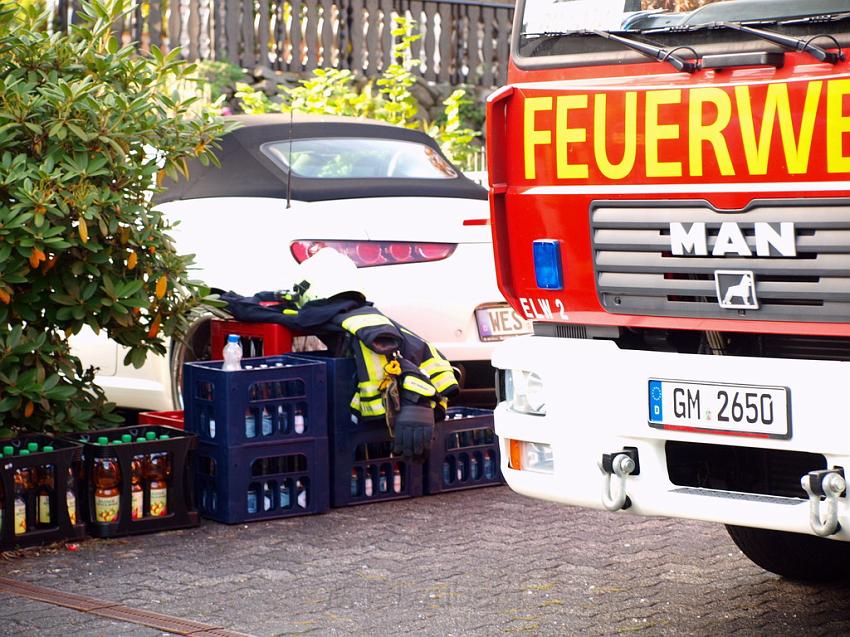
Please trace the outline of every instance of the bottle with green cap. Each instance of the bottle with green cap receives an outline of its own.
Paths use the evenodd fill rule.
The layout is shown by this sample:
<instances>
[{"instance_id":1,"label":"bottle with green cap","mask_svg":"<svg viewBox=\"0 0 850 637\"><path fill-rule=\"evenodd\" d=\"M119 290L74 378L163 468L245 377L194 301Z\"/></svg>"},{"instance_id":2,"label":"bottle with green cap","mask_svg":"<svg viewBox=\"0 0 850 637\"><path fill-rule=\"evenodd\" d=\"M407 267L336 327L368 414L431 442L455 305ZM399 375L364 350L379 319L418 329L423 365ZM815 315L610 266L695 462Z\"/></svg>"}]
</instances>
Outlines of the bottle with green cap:
<instances>
[{"instance_id":1,"label":"bottle with green cap","mask_svg":"<svg viewBox=\"0 0 850 637\"><path fill-rule=\"evenodd\" d=\"M27 445L27 449L30 453L34 453L38 452L39 448L39 447L38 443L34 442L29 442Z\"/></svg>"},{"instance_id":2,"label":"bottle with green cap","mask_svg":"<svg viewBox=\"0 0 850 637\"><path fill-rule=\"evenodd\" d=\"M43 528L55 525L54 504L55 498L54 494L55 490L55 486L54 465L51 463L40 465L38 473L38 487L36 504L37 508L37 526ZM54 449L52 445L45 445L43 449L45 453L52 452Z\"/></svg>"},{"instance_id":3,"label":"bottle with green cap","mask_svg":"<svg viewBox=\"0 0 850 637\"><path fill-rule=\"evenodd\" d=\"M150 516L163 516L167 515L168 480L171 474L170 452L158 452L147 455L145 467L145 476L148 482ZM162 440L169 440L169 435L163 434L158 437Z\"/></svg>"},{"instance_id":4,"label":"bottle with green cap","mask_svg":"<svg viewBox=\"0 0 850 637\"><path fill-rule=\"evenodd\" d=\"M96 444L103 446L105 446L109 444L109 442L108 437L104 436L98 436Z\"/></svg>"},{"instance_id":5,"label":"bottle with green cap","mask_svg":"<svg viewBox=\"0 0 850 637\"><path fill-rule=\"evenodd\" d=\"M146 431L145 436L146 440L154 440L158 437L157 436L155 431Z\"/></svg>"},{"instance_id":6,"label":"bottle with green cap","mask_svg":"<svg viewBox=\"0 0 850 637\"><path fill-rule=\"evenodd\" d=\"M10 457L14 456L14 447L10 445L5 445L2 450L5 457Z\"/></svg>"},{"instance_id":7,"label":"bottle with green cap","mask_svg":"<svg viewBox=\"0 0 850 637\"><path fill-rule=\"evenodd\" d=\"M121 475L117 457L107 456L108 457L95 458L93 464L93 479L95 487L94 495L95 505L95 522L106 524L118 522L120 514L120 493ZM98 444L108 444L108 439L104 437L98 437Z\"/></svg>"},{"instance_id":8,"label":"bottle with green cap","mask_svg":"<svg viewBox=\"0 0 850 637\"><path fill-rule=\"evenodd\" d=\"M31 467L22 467L16 470L13 478L14 486L14 515L15 535L21 535L34 528L34 517L30 503L30 495L34 487L33 480L34 479L33 472ZM21 449L19 456L26 456L30 455L29 449Z\"/></svg>"},{"instance_id":9,"label":"bottle with green cap","mask_svg":"<svg viewBox=\"0 0 850 637\"><path fill-rule=\"evenodd\" d=\"M72 525L77 525L77 516L76 481L74 475L74 471L73 466L68 468L65 487L66 493L66 503L69 519Z\"/></svg>"}]
</instances>

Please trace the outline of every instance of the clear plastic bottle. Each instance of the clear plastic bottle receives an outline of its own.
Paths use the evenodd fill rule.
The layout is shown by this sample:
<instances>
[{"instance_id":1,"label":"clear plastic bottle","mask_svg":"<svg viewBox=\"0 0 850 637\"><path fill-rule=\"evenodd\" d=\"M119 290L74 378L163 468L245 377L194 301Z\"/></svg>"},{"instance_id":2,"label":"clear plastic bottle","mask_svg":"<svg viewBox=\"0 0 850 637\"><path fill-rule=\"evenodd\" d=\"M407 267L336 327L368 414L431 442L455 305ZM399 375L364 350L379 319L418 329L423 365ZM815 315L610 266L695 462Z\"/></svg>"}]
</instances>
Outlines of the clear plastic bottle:
<instances>
[{"instance_id":1,"label":"clear plastic bottle","mask_svg":"<svg viewBox=\"0 0 850 637\"><path fill-rule=\"evenodd\" d=\"M402 489L402 479L400 467L397 463L393 469L393 491L396 493L401 493Z\"/></svg>"},{"instance_id":2,"label":"clear plastic bottle","mask_svg":"<svg viewBox=\"0 0 850 637\"><path fill-rule=\"evenodd\" d=\"M485 452L483 462L483 471L485 479L493 479L495 476L495 466L493 455L489 450Z\"/></svg>"},{"instance_id":3,"label":"clear plastic bottle","mask_svg":"<svg viewBox=\"0 0 850 637\"><path fill-rule=\"evenodd\" d=\"M281 509L287 509L291 506L291 501L290 488L287 480L283 480L280 485L279 490L279 505Z\"/></svg>"},{"instance_id":4,"label":"clear plastic bottle","mask_svg":"<svg viewBox=\"0 0 850 637\"><path fill-rule=\"evenodd\" d=\"M351 481L350 492L352 497L355 497L359 495L359 479L358 472L356 468L352 468L351 477Z\"/></svg>"},{"instance_id":5,"label":"clear plastic bottle","mask_svg":"<svg viewBox=\"0 0 850 637\"><path fill-rule=\"evenodd\" d=\"M296 434L303 434L305 430L305 418L303 413L300 409L296 408L294 412L293 421L293 429Z\"/></svg>"},{"instance_id":6,"label":"clear plastic bottle","mask_svg":"<svg viewBox=\"0 0 850 637\"><path fill-rule=\"evenodd\" d=\"M223 349L223 358L222 371L236 371L241 369L241 361L243 353L239 335L233 334L229 334L226 344Z\"/></svg>"},{"instance_id":7,"label":"clear plastic bottle","mask_svg":"<svg viewBox=\"0 0 850 637\"><path fill-rule=\"evenodd\" d=\"M307 487L300 479L296 481L296 492L297 496L296 500L299 508L306 509L308 501Z\"/></svg>"}]
</instances>

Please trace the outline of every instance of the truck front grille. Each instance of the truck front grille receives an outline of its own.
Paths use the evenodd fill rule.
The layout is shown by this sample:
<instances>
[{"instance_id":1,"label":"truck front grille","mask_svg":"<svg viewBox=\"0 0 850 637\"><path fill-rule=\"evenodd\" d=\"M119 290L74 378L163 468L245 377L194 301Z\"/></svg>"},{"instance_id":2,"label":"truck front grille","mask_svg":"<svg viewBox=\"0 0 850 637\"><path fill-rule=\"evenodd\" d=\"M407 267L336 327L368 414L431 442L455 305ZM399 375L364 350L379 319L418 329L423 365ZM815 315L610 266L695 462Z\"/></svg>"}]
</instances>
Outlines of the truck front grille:
<instances>
[{"instance_id":1,"label":"truck front grille","mask_svg":"<svg viewBox=\"0 0 850 637\"><path fill-rule=\"evenodd\" d=\"M595 202L591 209L591 226L597 290L603 307L611 313L663 316L816 322L845 321L850 314L850 201L756 201L744 211L728 212L715 210L705 202ZM671 251L670 222L705 222L708 253L712 252L721 223L730 221L738 224L752 253L756 253L755 222L794 222L796 257L674 256ZM760 309L723 309L718 303L714 273L718 270L753 271Z\"/></svg>"}]
</instances>

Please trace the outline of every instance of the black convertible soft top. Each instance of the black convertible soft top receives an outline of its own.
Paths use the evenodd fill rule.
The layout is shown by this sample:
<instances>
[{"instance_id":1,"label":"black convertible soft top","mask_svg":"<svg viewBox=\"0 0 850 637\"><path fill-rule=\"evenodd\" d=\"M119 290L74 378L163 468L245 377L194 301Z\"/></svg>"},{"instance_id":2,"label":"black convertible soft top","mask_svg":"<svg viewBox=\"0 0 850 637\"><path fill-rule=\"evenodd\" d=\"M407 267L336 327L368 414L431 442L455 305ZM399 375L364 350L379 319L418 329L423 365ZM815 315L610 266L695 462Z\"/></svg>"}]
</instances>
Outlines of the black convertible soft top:
<instances>
[{"instance_id":1,"label":"black convertible soft top","mask_svg":"<svg viewBox=\"0 0 850 637\"><path fill-rule=\"evenodd\" d=\"M385 138L415 142L429 146L442 156L440 149L434 140L425 133L374 121L343 117L296 115L290 120L289 114L234 115L225 119L238 122L241 127L224 136L217 154L222 167L204 166L196 160L189 161L189 179L180 178L178 182L165 180L166 190L155 197L156 202L213 197L266 197L287 199L287 171L259 150L261 145L268 142L279 142L294 139L341 137ZM291 179L291 199L303 201L321 201L352 198L398 196L419 196L487 199L486 191L459 172L457 178L447 179L386 178L348 179L306 178L293 173Z\"/></svg>"}]
</instances>

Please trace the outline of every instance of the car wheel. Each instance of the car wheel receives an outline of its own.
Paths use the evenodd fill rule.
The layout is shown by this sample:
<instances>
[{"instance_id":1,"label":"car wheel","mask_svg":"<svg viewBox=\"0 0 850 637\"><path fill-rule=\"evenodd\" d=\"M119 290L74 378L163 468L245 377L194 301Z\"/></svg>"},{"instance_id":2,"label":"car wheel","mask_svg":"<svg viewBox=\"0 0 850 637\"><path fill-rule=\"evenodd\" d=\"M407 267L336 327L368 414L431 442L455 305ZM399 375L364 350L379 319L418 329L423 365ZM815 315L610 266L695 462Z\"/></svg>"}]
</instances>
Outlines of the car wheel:
<instances>
[{"instance_id":1,"label":"car wheel","mask_svg":"<svg viewBox=\"0 0 850 637\"><path fill-rule=\"evenodd\" d=\"M809 535L781 531L726 525L727 531L738 548L752 561L765 570L790 579L816 581L829 581L850 578L850 543Z\"/></svg>"},{"instance_id":2,"label":"car wheel","mask_svg":"<svg viewBox=\"0 0 850 637\"><path fill-rule=\"evenodd\" d=\"M183 365L187 362L211 360L210 340L212 315L205 315L197 318L192 322L187 330L184 340L174 340L172 345L170 362L171 392L173 403L178 409L183 409Z\"/></svg>"}]
</instances>

